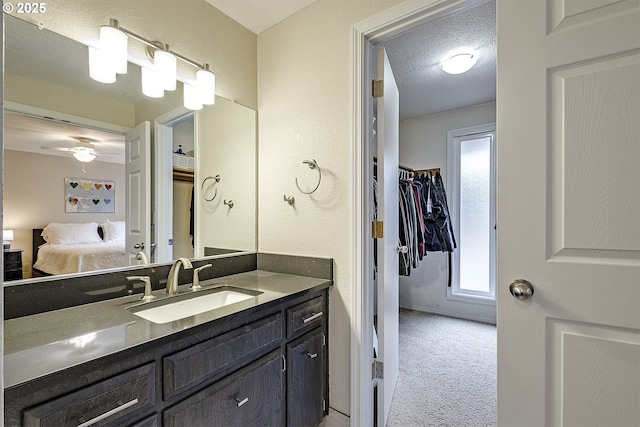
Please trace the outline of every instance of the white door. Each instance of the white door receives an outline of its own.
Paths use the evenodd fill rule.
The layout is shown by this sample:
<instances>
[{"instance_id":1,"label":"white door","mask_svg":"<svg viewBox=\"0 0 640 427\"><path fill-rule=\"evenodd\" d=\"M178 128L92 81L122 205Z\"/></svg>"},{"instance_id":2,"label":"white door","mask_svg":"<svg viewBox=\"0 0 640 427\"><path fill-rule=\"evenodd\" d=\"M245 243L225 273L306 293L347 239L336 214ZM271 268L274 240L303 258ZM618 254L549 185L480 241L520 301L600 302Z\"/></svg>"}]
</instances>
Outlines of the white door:
<instances>
[{"instance_id":1,"label":"white door","mask_svg":"<svg viewBox=\"0 0 640 427\"><path fill-rule=\"evenodd\" d=\"M389 412L399 370L398 352L399 280L398 268L399 262L397 250L399 233L398 204L399 109L399 95L397 86L384 48L378 48L378 79L384 82L383 96L377 98L377 143L378 161L377 170L378 196L377 219L383 223L383 238L377 238L378 295L377 302L378 360L383 364L383 379L378 381L377 408L378 426L385 426Z\"/></svg>"},{"instance_id":2,"label":"white door","mask_svg":"<svg viewBox=\"0 0 640 427\"><path fill-rule=\"evenodd\" d=\"M125 165L126 205L126 224L127 228L126 241L126 250L128 254L129 265L137 265L136 254L142 250L150 257L151 255L150 209L151 205L150 196L150 122L145 121L129 131L125 134L126 152Z\"/></svg>"},{"instance_id":3,"label":"white door","mask_svg":"<svg viewBox=\"0 0 640 427\"><path fill-rule=\"evenodd\" d=\"M529 1L497 0L498 71L498 239L498 425L640 426L640 3L636 0L569 0ZM531 282L535 293L522 301L510 296L509 284L519 278Z\"/></svg>"}]
</instances>

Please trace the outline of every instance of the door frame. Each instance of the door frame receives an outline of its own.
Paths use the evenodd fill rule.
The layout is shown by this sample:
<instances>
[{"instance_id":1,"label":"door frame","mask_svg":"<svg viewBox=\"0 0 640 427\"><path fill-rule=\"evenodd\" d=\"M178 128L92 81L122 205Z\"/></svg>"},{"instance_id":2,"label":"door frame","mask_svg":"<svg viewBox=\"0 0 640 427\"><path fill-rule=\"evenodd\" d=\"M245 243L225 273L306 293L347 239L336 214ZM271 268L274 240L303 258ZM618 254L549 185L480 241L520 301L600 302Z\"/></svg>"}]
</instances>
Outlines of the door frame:
<instances>
[{"instance_id":1,"label":"door frame","mask_svg":"<svg viewBox=\"0 0 640 427\"><path fill-rule=\"evenodd\" d=\"M372 282L373 240L370 235L370 217L372 209L369 191L372 175L370 141L369 137L372 133L370 91L370 52L373 45L383 42L447 14L477 6L489 0L409 0L356 24L352 28L351 68L352 72L352 137L353 141L352 154L353 168L352 183L353 205L351 253L353 252L351 286L351 332L350 389L351 426L374 425L373 410L373 383L371 378L373 358L373 289L363 284Z\"/></svg>"},{"instance_id":2,"label":"door frame","mask_svg":"<svg viewBox=\"0 0 640 427\"><path fill-rule=\"evenodd\" d=\"M154 154L154 192L155 198L152 203L153 209L151 225L153 229L152 235L154 236L156 245L155 254L149 253L154 262L173 262L172 249L169 244L169 239L173 239L173 131L172 127L192 117L195 125L195 112L181 106L155 118L154 123L155 147ZM197 134L194 130L194 149L196 145ZM194 214L197 215L197 209Z\"/></svg>"}]
</instances>

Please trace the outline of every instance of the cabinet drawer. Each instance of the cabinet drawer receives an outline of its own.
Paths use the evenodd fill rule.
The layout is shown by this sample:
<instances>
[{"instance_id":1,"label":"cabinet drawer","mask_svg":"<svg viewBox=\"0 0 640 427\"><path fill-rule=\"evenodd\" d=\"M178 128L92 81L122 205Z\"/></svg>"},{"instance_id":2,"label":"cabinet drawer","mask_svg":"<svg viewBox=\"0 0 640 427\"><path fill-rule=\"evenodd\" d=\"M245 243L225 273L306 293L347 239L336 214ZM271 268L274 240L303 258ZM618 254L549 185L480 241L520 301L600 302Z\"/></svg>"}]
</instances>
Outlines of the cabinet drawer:
<instances>
[{"instance_id":1,"label":"cabinet drawer","mask_svg":"<svg viewBox=\"0 0 640 427\"><path fill-rule=\"evenodd\" d=\"M285 426L284 395L284 379L282 353L278 350L271 353L221 381L217 382L193 396L166 410L163 414L163 426L237 426L245 427L258 426Z\"/></svg>"},{"instance_id":2,"label":"cabinet drawer","mask_svg":"<svg viewBox=\"0 0 640 427\"><path fill-rule=\"evenodd\" d=\"M24 412L24 425L29 426L69 426L92 425L98 426L107 425L121 425L146 411L154 410L155 402L155 373L154 364L152 363L97 383L35 407Z\"/></svg>"},{"instance_id":3,"label":"cabinet drawer","mask_svg":"<svg viewBox=\"0 0 640 427\"><path fill-rule=\"evenodd\" d=\"M287 337L291 337L299 331L307 328L311 328L320 325L326 315L326 312L324 294L306 302L287 309Z\"/></svg>"},{"instance_id":4,"label":"cabinet drawer","mask_svg":"<svg viewBox=\"0 0 640 427\"><path fill-rule=\"evenodd\" d=\"M163 358L163 384L164 398L167 399L208 379L229 370L263 354L281 341L283 333L282 315L278 313L265 318L170 355Z\"/></svg>"}]
</instances>

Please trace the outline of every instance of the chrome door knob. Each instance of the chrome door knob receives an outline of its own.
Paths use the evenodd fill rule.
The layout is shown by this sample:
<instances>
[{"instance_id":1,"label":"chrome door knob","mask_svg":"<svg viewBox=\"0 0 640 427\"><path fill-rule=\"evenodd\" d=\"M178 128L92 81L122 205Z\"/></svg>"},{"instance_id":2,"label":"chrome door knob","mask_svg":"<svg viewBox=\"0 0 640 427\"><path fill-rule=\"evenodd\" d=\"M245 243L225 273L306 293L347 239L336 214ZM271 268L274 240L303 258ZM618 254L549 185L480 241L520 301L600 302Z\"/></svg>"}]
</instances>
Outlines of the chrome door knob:
<instances>
[{"instance_id":1,"label":"chrome door knob","mask_svg":"<svg viewBox=\"0 0 640 427\"><path fill-rule=\"evenodd\" d=\"M529 299L533 295L534 291L533 285L529 281L522 279L518 279L511 283L509 289L511 294L516 298L520 300L525 300Z\"/></svg>"},{"instance_id":2,"label":"chrome door knob","mask_svg":"<svg viewBox=\"0 0 640 427\"><path fill-rule=\"evenodd\" d=\"M396 250L398 253L402 253L404 254L408 253L408 247L406 246L398 246L400 245L396 246Z\"/></svg>"}]
</instances>

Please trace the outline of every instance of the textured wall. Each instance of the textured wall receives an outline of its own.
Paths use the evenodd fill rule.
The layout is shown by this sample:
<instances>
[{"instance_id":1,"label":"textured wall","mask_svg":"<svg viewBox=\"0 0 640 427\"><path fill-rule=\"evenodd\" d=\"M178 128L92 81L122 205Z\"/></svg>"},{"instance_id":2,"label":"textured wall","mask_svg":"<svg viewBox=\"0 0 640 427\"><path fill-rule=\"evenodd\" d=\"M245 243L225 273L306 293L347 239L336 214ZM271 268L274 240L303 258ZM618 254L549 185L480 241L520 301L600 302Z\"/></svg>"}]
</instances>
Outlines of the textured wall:
<instances>
[{"instance_id":1,"label":"textured wall","mask_svg":"<svg viewBox=\"0 0 640 427\"><path fill-rule=\"evenodd\" d=\"M217 91L219 95L255 109L257 105L256 68L256 35L202 0L111 0L107 1L89 0L52 0L46 2L47 11L37 16L38 21L43 23L46 28L87 45L94 45L98 39L100 26L108 24L110 17L119 20L121 26L151 40L159 40L170 45L171 49L199 63L209 63L217 78ZM139 64L147 61L142 49L136 50L140 43L131 41L130 49L135 57L131 61Z\"/></svg>"},{"instance_id":2,"label":"textured wall","mask_svg":"<svg viewBox=\"0 0 640 427\"><path fill-rule=\"evenodd\" d=\"M496 102L492 102L480 105L401 122L400 129L400 163L411 168L420 169L439 167L447 190L446 174L447 170L447 131L495 122L496 118ZM446 300L448 274L446 253L429 253L417 269L413 270L411 276L400 276L400 306L417 310L462 317L489 322L496 322L495 306Z\"/></svg>"},{"instance_id":3,"label":"textured wall","mask_svg":"<svg viewBox=\"0 0 640 427\"><path fill-rule=\"evenodd\" d=\"M352 146L351 31L353 25L400 2L393 0L320 0L258 36L259 139L259 251L335 258L334 285L330 295L330 406L349 415L351 281L353 256L350 252L353 233L352 212L355 195L351 193L353 174ZM316 173L301 163L304 159L315 158L322 169L322 184L313 195L304 195L297 190L295 182L296 176L302 186L315 185ZM296 196L294 208L283 201L283 194Z\"/></svg>"}]
</instances>

